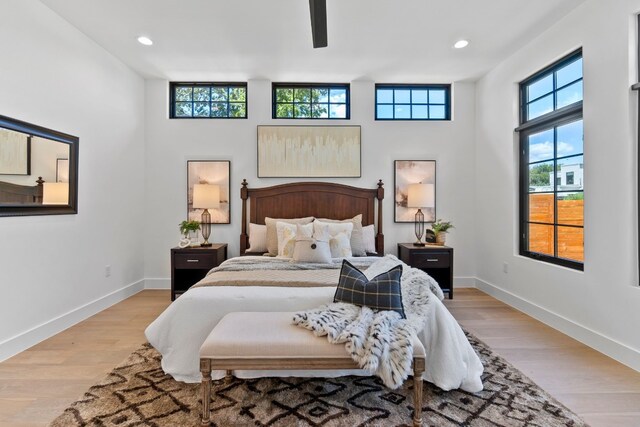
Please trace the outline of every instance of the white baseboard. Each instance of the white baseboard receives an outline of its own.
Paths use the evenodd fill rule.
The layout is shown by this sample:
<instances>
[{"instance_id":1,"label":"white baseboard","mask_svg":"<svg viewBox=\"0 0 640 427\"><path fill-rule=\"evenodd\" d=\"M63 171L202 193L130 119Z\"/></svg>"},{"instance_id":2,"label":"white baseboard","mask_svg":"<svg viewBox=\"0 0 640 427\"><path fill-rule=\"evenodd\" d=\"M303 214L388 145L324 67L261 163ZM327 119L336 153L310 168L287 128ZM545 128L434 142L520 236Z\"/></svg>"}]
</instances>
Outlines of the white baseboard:
<instances>
[{"instance_id":1,"label":"white baseboard","mask_svg":"<svg viewBox=\"0 0 640 427\"><path fill-rule=\"evenodd\" d=\"M66 329L98 313L103 310L136 294L144 289L144 280L140 280L133 283L97 299L72 310L53 319L37 326L27 331L10 338L0 343L0 362L1 362Z\"/></svg>"},{"instance_id":2,"label":"white baseboard","mask_svg":"<svg viewBox=\"0 0 640 427\"><path fill-rule=\"evenodd\" d=\"M454 285L454 293L456 288L475 288L476 284L477 278L473 277L454 277L453 281Z\"/></svg>"},{"instance_id":3,"label":"white baseboard","mask_svg":"<svg viewBox=\"0 0 640 427\"><path fill-rule=\"evenodd\" d=\"M144 280L144 289L171 289L171 278L148 278Z\"/></svg>"},{"instance_id":4,"label":"white baseboard","mask_svg":"<svg viewBox=\"0 0 640 427\"><path fill-rule=\"evenodd\" d=\"M511 306L596 350L640 372L640 352L624 344L603 335L556 313L550 311L501 288L480 279L476 279L476 288Z\"/></svg>"}]
</instances>

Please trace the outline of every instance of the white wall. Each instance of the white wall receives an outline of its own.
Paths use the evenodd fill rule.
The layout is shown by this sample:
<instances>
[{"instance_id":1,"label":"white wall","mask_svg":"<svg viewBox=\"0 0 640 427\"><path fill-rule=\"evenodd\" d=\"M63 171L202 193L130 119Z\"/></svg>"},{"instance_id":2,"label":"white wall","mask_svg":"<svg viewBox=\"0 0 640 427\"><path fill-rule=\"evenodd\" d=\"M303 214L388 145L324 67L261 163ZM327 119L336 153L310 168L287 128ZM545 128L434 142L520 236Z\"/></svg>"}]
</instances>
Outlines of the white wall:
<instances>
[{"instance_id":1,"label":"white wall","mask_svg":"<svg viewBox=\"0 0 640 427\"><path fill-rule=\"evenodd\" d=\"M636 159L636 95L628 88L636 80L635 51L636 47L634 14L640 9L640 0L589 0L489 73L477 85L476 193L478 222L476 252L477 271L481 288L635 368L640 370L640 288L638 284L636 243L637 229L635 204L637 195L635 167ZM580 46L583 46L584 66L585 251L585 272L559 267L518 256L517 137L513 130L518 124L518 82ZM509 273L503 273L503 262L509 263Z\"/></svg>"},{"instance_id":2,"label":"white wall","mask_svg":"<svg viewBox=\"0 0 640 427\"><path fill-rule=\"evenodd\" d=\"M475 87L473 83L456 83L453 90L454 120L449 122L375 122L374 117L374 81L351 82L351 121L327 122L271 119L271 82L266 80L251 80L248 84L248 120L168 120L168 81L149 79L146 83L146 203L145 214L148 219L145 238L145 276L149 287L168 287L170 272L169 251L179 240L178 223L186 217L186 159L231 159L231 225L213 225L211 241L229 243L229 256L238 256L241 219L240 183L245 177L251 187L263 187L296 180L257 179L257 124L349 124L362 126L362 178L331 180L350 185L374 188L378 179L383 179L386 189L384 205L384 230L386 251L396 254L396 243L416 240L412 224L394 224L393 219L393 161L397 159L437 159L437 217L452 220L456 227L448 236L448 243L455 247L455 277L475 277L474 252L475 229L474 210L474 163Z\"/></svg>"},{"instance_id":3,"label":"white wall","mask_svg":"<svg viewBox=\"0 0 640 427\"><path fill-rule=\"evenodd\" d=\"M144 130L144 84L141 78L37 0L3 0L0 4L0 59L0 114L79 136L79 213L75 215L0 218L0 360L68 326L72 323L141 288L143 254ZM107 264L112 265L112 277L105 278L104 271Z\"/></svg>"}]
</instances>

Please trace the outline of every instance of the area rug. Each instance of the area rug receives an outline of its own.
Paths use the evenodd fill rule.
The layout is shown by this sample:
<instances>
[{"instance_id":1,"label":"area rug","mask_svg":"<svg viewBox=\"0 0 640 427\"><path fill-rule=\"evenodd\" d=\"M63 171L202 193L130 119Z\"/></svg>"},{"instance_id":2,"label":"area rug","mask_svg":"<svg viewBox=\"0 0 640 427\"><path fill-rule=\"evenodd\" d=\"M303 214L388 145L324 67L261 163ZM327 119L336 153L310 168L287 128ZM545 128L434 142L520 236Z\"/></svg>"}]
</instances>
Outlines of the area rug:
<instances>
[{"instance_id":1,"label":"area rug","mask_svg":"<svg viewBox=\"0 0 640 427\"><path fill-rule=\"evenodd\" d=\"M218 381L213 385L212 425L217 427L234 426L402 426L411 424L412 410L412 380L407 381L399 390L388 390L377 377L352 377L337 378L289 378L235 379L230 382ZM52 427L71 426L195 426L200 424L200 385L182 383L163 373L160 364L161 356L146 343L98 384L90 388L84 396L65 410L51 425ZM556 426L587 426L583 421L471 334L466 334L485 366L483 377L484 390L478 394L456 391L445 392L425 381L423 404L423 426L467 426L472 427L495 426L549 427Z\"/></svg>"}]
</instances>

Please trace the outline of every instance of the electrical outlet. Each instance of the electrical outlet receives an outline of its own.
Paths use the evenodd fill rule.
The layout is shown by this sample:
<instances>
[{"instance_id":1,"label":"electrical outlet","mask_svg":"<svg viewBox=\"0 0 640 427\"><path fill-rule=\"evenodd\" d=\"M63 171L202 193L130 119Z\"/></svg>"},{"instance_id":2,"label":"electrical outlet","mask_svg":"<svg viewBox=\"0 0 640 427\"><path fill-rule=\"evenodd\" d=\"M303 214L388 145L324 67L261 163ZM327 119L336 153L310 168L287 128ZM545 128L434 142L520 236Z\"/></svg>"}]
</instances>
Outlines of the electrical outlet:
<instances>
[{"instance_id":1,"label":"electrical outlet","mask_svg":"<svg viewBox=\"0 0 640 427\"><path fill-rule=\"evenodd\" d=\"M105 268L105 277L110 277L111 275L111 267L110 265L106 265Z\"/></svg>"},{"instance_id":2,"label":"electrical outlet","mask_svg":"<svg viewBox=\"0 0 640 427\"><path fill-rule=\"evenodd\" d=\"M508 267L509 267L507 262L504 262L503 265L503 271L504 273L508 273Z\"/></svg>"}]
</instances>

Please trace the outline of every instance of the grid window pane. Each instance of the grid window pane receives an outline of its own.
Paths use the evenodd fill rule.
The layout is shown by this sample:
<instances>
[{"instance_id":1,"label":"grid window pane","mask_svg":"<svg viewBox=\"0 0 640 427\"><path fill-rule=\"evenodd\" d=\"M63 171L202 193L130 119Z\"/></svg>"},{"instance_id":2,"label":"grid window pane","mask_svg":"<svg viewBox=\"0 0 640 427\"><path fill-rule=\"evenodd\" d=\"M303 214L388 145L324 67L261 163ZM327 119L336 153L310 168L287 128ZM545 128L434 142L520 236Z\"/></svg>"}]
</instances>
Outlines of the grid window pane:
<instances>
[{"instance_id":1,"label":"grid window pane","mask_svg":"<svg viewBox=\"0 0 640 427\"><path fill-rule=\"evenodd\" d=\"M397 119L408 119L411 117L410 114L411 112L410 105L395 105L394 112L395 112L395 116L393 116Z\"/></svg>"},{"instance_id":2,"label":"grid window pane","mask_svg":"<svg viewBox=\"0 0 640 427\"><path fill-rule=\"evenodd\" d=\"M376 85L376 120L448 120L450 116L449 95L450 87L442 85Z\"/></svg>"},{"instance_id":3,"label":"grid window pane","mask_svg":"<svg viewBox=\"0 0 640 427\"><path fill-rule=\"evenodd\" d=\"M553 103L553 95L551 94L533 102L528 105L528 116L527 116L529 120L536 118L553 111L554 110Z\"/></svg>"},{"instance_id":4,"label":"grid window pane","mask_svg":"<svg viewBox=\"0 0 640 427\"><path fill-rule=\"evenodd\" d=\"M527 100L530 101L534 100L552 92L554 88L553 85L553 75L551 74L537 81L530 84L527 88Z\"/></svg>"},{"instance_id":5,"label":"grid window pane","mask_svg":"<svg viewBox=\"0 0 640 427\"><path fill-rule=\"evenodd\" d=\"M393 92L395 92L391 89L378 89L377 92L377 101L379 104L382 103L389 103L389 104L393 103Z\"/></svg>"},{"instance_id":6,"label":"grid window pane","mask_svg":"<svg viewBox=\"0 0 640 427\"><path fill-rule=\"evenodd\" d=\"M393 105L378 105L376 110L377 112L377 117L383 119L393 119Z\"/></svg>"},{"instance_id":7,"label":"grid window pane","mask_svg":"<svg viewBox=\"0 0 640 427\"><path fill-rule=\"evenodd\" d=\"M323 85L319 84L299 85L279 83L273 83L273 118L316 119L348 119L349 106L347 101L349 98L349 87L347 84L343 85Z\"/></svg>"},{"instance_id":8,"label":"grid window pane","mask_svg":"<svg viewBox=\"0 0 640 427\"><path fill-rule=\"evenodd\" d=\"M558 257L580 262L584 262L584 229L581 227L564 227L561 226L557 227L558 239Z\"/></svg>"},{"instance_id":9,"label":"grid window pane","mask_svg":"<svg viewBox=\"0 0 640 427\"><path fill-rule=\"evenodd\" d=\"M560 157L583 153L583 120L578 120L571 123L557 127L557 156Z\"/></svg>"},{"instance_id":10,"label":"grid window pane","mask_svg":"<svg viewBox=\"0 0 640 427\"><path fill-rule=\"evenodd\" d=\"M415 103L426 104L429 102L428 97L428 90L424 89L419 89L415 90L415 89L411 91L412 103L417 104Z\"/></svg>"},{"instance_id":11,"label":"grid window pane","mask_svg":"<svg viewBox=\"0 0 640 427\"><path fill-rule=\"evenodd\" d=\"M227 85L215 83L170 83L171 95L171 118L247 118L246 98L247 88L237 83Z\"/></svg>"},{"instance_id":12,"label":"grid window pane","mask_svg":"<svg viewBox=\"0 0 640 427\"><path fill-rule=\"evenodd\" d=\"M529 162L537 162L554 158L554 133L553 129L533 134L528 136L529 156Z\"/></svg>"},{"instance_id":13,"label":"grid window pane","mask_svg":"<svg viewBox=\"0 0 640 427\"><path fill-rule=\"evenodd\" d=\"M584 226L584 192L559 192L557 195L557 208L558 224L573 225Z\"/></svg>"},{"instance_id":14,"label":"grid window pane","mask_svg":"<svg viewBox=\"0 0 640 427\"><path fill-rule=\"evenodd\" d=\"M429 115L428 116L428 111L429 107L426 105L412 105L412 118L417 119L428 119Z\"/></svg>"},{"instance_id":15,"label":"grid window pane","mask_svg":"<svg viewBox=\"0 0 640 427\"><path fill-rule=\"evenodd\" d=\"M583 100L583 85L582 81L579 81L558 91L556 96L557 102L556 109L558 109Z\"/></svg>"},{"instance_id":16,"label":"grid window pane","mask_svg":"<svg viewBox=\"0 0 640 427\"><path fill-rule=\"evenodd\" d=\"M583 184L584 180L584 163L583 156L581 155L561 159L557 161L557 176L560 180L560 183L558 187L558 191L573 191L584 190Z\"/></svg>"},{"instance_id":17,"label":"grid window pane","mask_svg":"<svg viewBox=\"0 0 640 427\"><path fill-rule=\"evenodd\" d=\"M532 193L537 192L550 192L554 191L554 161L549 161L547 162L531 164L529 166L529 186L528 191Z\"/></svg>"},{"instance_id":18,"label":"grid window pane","mask_svg":"<svg viewBox=\"0 0 640 427\"><path fill-rule=\"evenodd\" d=\"M555 256L554 243L554 225L528 224L529 230L528 229L529 240L529 251L550 256Z\"/></svg>"},{"instance_id":19,"label":"grid window pane","mask_svg":"<svg viewBox=\"0 0 640 427\"><path fill-rule=\"evenodd\" d=\"M555 198L554 193L544 193L540 194L531 194L528 196L529 212L529 220L533 222L537 222L550 224L554 224L555 218Z\"/></svg>"},{"instance_id":20,"label":"grid window pane","mask_svg":"<svg viewBox=\"0 0 640 427\"><path fill-rule=\"evenodd\" d=\"M581 57L575 61L567 65L560 69L556 73L556 87L561 87L582 78L583 74L582 69L583 63Z\"/></svg>"}]
</instances>

